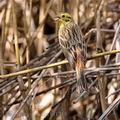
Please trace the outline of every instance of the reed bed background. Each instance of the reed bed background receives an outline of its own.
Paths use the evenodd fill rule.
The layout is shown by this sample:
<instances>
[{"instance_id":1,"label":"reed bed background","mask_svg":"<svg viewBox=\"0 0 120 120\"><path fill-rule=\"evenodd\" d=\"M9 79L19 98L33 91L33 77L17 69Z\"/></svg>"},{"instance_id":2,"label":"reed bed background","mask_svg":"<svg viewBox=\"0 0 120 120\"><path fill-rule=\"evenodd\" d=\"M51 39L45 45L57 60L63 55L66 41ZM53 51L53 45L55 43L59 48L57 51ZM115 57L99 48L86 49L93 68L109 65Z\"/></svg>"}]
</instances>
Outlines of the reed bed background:
<instances>
[{"instance_id":1,"label":"reed bed background","mask_svg":"<svg viewBox=\"0 0 120 120\"><path fill-rule=\"evenodd\" d=\"M0 120L4 119L5 120L104 120L120 120L120 94L119 96L120 88L120 0L0 0L0 74ZM71 69L60 48L57 35L58 25L53 19L61 12L68 12L72 15L74 20L81 28L84 35L84 39L88 47L88 53L85 73L89 89L89 96L85 92L80 95L77 94L75 89L76 79L75 71Z\"/></svg>"}]
</instances>

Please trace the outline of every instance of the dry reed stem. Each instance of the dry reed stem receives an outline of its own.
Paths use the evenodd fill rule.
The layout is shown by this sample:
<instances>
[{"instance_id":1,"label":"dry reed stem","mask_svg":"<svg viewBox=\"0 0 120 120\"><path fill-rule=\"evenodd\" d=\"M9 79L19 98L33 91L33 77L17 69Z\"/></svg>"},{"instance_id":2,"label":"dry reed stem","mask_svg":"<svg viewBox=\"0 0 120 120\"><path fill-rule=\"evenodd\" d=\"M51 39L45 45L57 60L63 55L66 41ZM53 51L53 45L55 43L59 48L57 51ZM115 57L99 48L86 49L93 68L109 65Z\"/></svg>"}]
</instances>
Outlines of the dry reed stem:
<instances>
[{"instance_id":1,"label":"dry reed stem","mask_svg":"<svg viewBox=\"0 0 120 120\"><path fill-rule=\"evenodd\" d=\"M2 79L11 77L15 77L16 76L25 74L34 72L49 68L54 67L65 64L68 64L68 61L66 60L62 60L64 61L54 63L52 64L47 65L34 68L26 70L24 70L16 72L3 75L0 75L1 80ZM87 58L89 60L101 57L106 55L120 53L120 50L114 50L110 52L105 52L97 54L91 57Z\"/></svg>"},{"instance_id":2,"label":"dry reed stem","mask_svg":"<svg viewBox=\"0 0 120 120\"><path fill-rule=\"evenodd\" d=\"M37 88L37 86L38 86L39 82L41 80L42 76L45 74L46 71L45 69L44 70L42 70L41 74L39 76L33 85L32 89L28 92L27 96L25 98L22 102L18 110L15 112L15 114L13 115L11 120L15 118L17 114L19 113L23 106L24 106L24 104L27 102L31 95L33 94L33 97L32 100L34 100L35 97L37 93L36 93L37 91L34 90ZM56 54L54 58L51 59L48 64L49 64L54 61L59 57L59 55L61 55L61 51ZM37 90L38 90L38 89Z\"/></svg>"},{"instance_id":3,"label":"dry reed stem","mask_svg":"<svg viewBox=\"0 0 120 120\"><path fill-rule=\"evenodd\" d=\"M4 68L3 59L4 61L3 56L4 56L3 53L3 43L5 31L4 27L5 29L5 18L4 16L2 26L3 30L2 28L2 34L0 42L0 74L3 75L4 73ZM3 102L4 99L3 98L5 97L1 96L0 97L0 114L1 112L0 116L0 120L2 120L4 114L4 110L3 112L4 109ZM0 92L1 93L2 93L2 89ZM1 82L2 82L2 81L1 80Z\"/></svg>"},{"instance_id":4,"label":"dry reed stem","mask_svg":"<svg viewBox=\"0 0 120 120\"><path fill-rule=\"evenodd\" d=\"M101 30L100 32L101 25L100 21L101 19L100 14L103 8L105 2L106 1L102 0L100 2L100 4L97 11L96 25L97 31L97 40L96 45L97 53L101 53L103 49L102 42L103 44L103 39L102 41L103 38L101 36ZM107 106L107 104L105 103L107 103L105 99L106 93L106 89L104 76L102 75L98 75L98 80L99 78L98 83L100 91L100 99L102 111L103 112L106 110ZM105 57L101 57L101 58L96 59L96 66L99 67L104 64L103 62L104 58Z\"/></svg>"},{"instance_id":5,"label":"dry reed stem","mask_svg":"<svg viewBox=\"0 0 120 120\"><path fill-rule=\"evenodd\" d=\"M12 8L13 22L13 27L14 35L15 47L16 57L17 65L17 69L18 71L21 64L20 61L20 52L18 42L19 44L18 40L17 29L17 21L16 16L15 5L15 1L13 0L11 0L12 4ZM19 88L21 92L21 94L23 98L23 100L26 96L24 82L21 76L19 76L17 77L19 84ZM29 118L31 120L31 115L29 111L31 111L29 109L29 105L28 107L27 103L25 103L24 111L28 120Z\"/></svg>"},{"instance_id":6,"label":"dry reed stem","mask_svg":"<svg viewBox=\"0 0 120 120\"><path fill-rule=\"evenodd\" d=\"M112 103L104 112L99 118L98 120L104 120L110 113L111 112L119 105L120 99L120 94Z\"/></svg>"}]
</instances>

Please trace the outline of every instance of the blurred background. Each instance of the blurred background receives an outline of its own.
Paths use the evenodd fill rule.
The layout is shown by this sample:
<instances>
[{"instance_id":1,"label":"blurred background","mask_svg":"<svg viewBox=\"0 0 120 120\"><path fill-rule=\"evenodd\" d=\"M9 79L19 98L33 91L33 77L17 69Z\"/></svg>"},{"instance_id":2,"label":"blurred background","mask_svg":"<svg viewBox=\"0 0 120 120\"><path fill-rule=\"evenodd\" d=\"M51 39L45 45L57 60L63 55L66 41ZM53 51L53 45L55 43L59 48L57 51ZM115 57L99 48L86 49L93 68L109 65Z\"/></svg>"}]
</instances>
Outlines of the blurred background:
<instances>
[{"instance_id":1,"label":"blurred background","mask_svg":"<svg viewBox=\"0 0 120 120\"><path fill-rule=\"evenodd\" d=\"M119 103L120 99L119 93L120 81L120 36L120 0L0 0L0 119L7 120L78 120L101 120L104 118L107 120L120 120L120 107ZM67 12L71 14L76 24L79 25L83 33L84 39L87 45L88 54L85 72L86 77L89 88L89 95L84 94L78 95L75 89L76 78L75 71L71 69L60 48L57 35L58 29L58 23L56 23L55 18L60 12Z\"/></svg>"}]
</instances>

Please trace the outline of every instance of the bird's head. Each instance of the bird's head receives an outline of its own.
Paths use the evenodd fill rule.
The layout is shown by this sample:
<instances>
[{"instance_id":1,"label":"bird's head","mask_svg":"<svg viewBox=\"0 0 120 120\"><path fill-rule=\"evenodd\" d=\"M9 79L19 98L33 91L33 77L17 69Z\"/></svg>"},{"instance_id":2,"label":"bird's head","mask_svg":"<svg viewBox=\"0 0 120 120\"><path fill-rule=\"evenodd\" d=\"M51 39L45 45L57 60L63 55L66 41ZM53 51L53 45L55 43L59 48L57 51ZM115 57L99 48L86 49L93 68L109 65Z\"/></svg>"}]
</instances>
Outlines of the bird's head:
<instances>
[{"instance_id":1,"label":"bird's head","mask_svg":"<svg viewBox=\"0 0 120 120\"><path fill-rule=\"evenodd\" d=\"M57 16L59 17L56 17L57 22L58 20L59 26L60 28L64 27L73 20L72 19L72 18L70 14L68 13L61 13Z\"/></svg>"}]
</instances>

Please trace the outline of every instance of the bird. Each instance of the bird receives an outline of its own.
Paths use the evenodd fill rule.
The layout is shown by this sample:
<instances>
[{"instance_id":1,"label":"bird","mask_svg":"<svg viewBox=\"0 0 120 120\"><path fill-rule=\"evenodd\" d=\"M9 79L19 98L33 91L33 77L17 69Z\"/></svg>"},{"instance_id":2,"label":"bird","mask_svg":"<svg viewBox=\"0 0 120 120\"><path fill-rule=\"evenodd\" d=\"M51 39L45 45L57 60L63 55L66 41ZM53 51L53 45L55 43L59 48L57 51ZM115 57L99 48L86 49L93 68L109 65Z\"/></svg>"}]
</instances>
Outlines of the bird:
<instances>
[{"instance_id":1,"label":"bird","mask_svg":"<svg viewBox=\"0 0 120 120\"><path fill-rule=\"evenodd\" d=\"M68 61L71 67L76 71L77 84L77 89L78 93L82 93L84 91L88 91L87 83L84 72L86 60L87 52L87 46L84 40L82 32L79 25L75 23L72 17L69 13L64 12L57 15L59 16L56 17L56 21L58 21L58 37L60 46L65 57Z\"/></svg>"}]
</instances>

